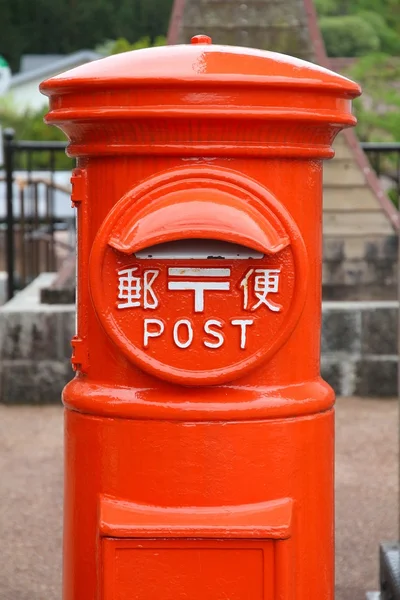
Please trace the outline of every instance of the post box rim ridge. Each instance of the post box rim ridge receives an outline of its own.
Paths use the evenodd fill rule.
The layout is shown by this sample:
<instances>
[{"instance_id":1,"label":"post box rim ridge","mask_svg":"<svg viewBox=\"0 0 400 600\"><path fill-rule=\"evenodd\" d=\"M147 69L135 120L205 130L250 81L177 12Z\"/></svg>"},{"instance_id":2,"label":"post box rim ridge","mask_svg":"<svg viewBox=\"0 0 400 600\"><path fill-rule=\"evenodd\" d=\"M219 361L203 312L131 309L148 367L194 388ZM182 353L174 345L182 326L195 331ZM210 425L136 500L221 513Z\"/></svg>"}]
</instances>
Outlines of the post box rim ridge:
<instances>
[{"instance_id":1,"label":"post box rim ridge","mask_svg":"<svg viewBox=\"0 0 400 600\"><path fill-rule=\"evenodd\" d=\"M197 82L205 86L213 84L253 87L278 87L319 91L346 98L354 98L362 94L359 85L347 78L315 64L283 54L243 47L196 44L158 47L131 51L92 61L42 82L39 90L48 97L70 92L77 89L111 87L115 88L144 85L192 85Z\"/></svg>"},{"instance_id":2,"label":"post box rim ridge","mask_svg":"<svg viewBox=\"0 0 400 600\"><path fill-rule=\"evenodd\" d=\"M159 388L138 388L132 393L132 387L117 386L103 381L92 382L83 375L77 375L63 390L62 398L64 406L71 410L86 414L111 418L160 420L165 419L172 421L208 422L221 420L234 422L285 419L294 417L306 419L318 413L325 413L332 410L335 400L335 394L331 387L320 377L298 384L266 387L262 386L249 386L243 387L235 383L204 387L179 386L184 395L176 393L178 386L163 382L163 397L160 401ZM227 392L231 395L231 401L227 402ZM200 394L203 402L198 402ZM218 396L217 402L215 396L216 392Z\"/></svg>"},{"instance_id":3,"label":"post box rim ridge","mask_svg":"<svg viewBox=\"0 0 400 600\"><path fill-rule=\"evenodd\" d=\"M314 64L284 55L254 49L206 44L195 44L152 48L124 53L91 62L43 82L40 87L42 93L50 97L50 109L44 121L62 128L69 140L67 155L75 157L129 155L232 156L317 158L326 159L335 156L331 144L339 130L357 124L351 109L351 99L361 94L356 83ZM203 133L210 127L214 130L213 139ZM172 125L167 132L164 126L167 119Z\"/></svg>"}]
</instances>

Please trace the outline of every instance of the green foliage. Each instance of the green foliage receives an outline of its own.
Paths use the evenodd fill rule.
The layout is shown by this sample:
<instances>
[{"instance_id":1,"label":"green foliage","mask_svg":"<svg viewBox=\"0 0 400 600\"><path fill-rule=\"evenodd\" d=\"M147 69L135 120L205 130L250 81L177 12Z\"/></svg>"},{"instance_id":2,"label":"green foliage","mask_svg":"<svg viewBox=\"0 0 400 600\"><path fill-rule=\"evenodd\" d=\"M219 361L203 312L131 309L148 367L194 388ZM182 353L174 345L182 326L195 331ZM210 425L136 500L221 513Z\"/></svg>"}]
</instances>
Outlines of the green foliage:
<instances>
[{"instance_id":1,"label":"green foliage","mask_svg":"<svg viewBox=\"0 0 400 600\"><path fill-rule=\"evenodd\" d=\"M62 131L54 126L45 125L44 118L47 108L35 112L29 111L22 113L15 112L12 103L12 98L4 98L0 100L0 123L3 128L10 127L14 129L17 139L21 139L37 141L65 141L65 136ZM150 36L145 36L133 43L131 43L123 37L116 40L108 40L96 48L99 53L105 56L122 52L150 47L151 46L161 46L166 44L166 38L163 36L157 36L152 43ZM60 155L57 158L57 168L71 168L71 160Z\"/></svg>"},{"instance_id":2,"label":"green foliage","mask_svg":"<svg viewBox=\"0 0 400 600\"><path fill-rule=\"evenodd\" d=\"M316 9L320 18L321 29L329 56L340 57L360 57L353 68L345 74L359 82L363 89L363 96L354 102L354 110L358 119L357 134L362 141L400 141L400 93L395 84L400 81L400 0L325 0L315 0Z\"/></svg>"},{"instance_id":3,"label":"green foliage","mask_svg":"<svg viewBox=\"0 0 400 600\"><path fill-rule=\"evenodd\" d=\"M320 23L321 32L324 38L327 54L333 57L348 57L361 56L371 52L375 52L380 49L380 41L378 36L372 25L362 18L355 15L339 16L325 17L321 18Z\"/></svg>"},{"instance_id":4,"label":"green foliage","mask_svg":"<svg viewBox=\"0 0 400 600\"><path fill-rule=\"evenodd\" d=\"M18 139L52 141L65 141L65 136L60 130L55 127L50 127L44 124L43 120L48 108L36 112L28 111L21 113L17 113L13 110L11 102L3 99L0 104L0 122L3 128L10 127L14 130Z\"/></svg>"},{"instance_id":5,"label":"green foliage","mask_svg":"<svg viewBox=\"0 0 400 600\"><path fill-rule=\"evenodd\" d=\"M166 40L165 36L157 36L152 44L151 40L149 36L146 36L131 44L126 38L120 38L113 42L112 41L109 50L109 54L118 54L118 53L147 48L154 46L161 46L166 45Z\"/></svg>"},{"instance_id":6,"label":"green foliage","mask_svg":"<svg viewBox=\"0 0 400 600\"><path fill-rule=\"evenodd\" d=\"M400 4L399 0L338 0L314 0L320 20L321 29L329 56L342 57L359 56L378 51L389 53L395 55L400 55Z\"/></svg>"},{"instance_id":7,"label":"green foliage","mask_svg":"<svg viewBox=\"0 0 400 600\"><path fill-rule=\"evenodd\" d=\"M354 102L355 112L359 122L357 129L359 137L366 141L400 141L400 93L393 83L400 80L400 58L380 53L361 58L349 72L349 76L359 82L363 89L363 96Z\"/></svg>"},{"instance_id":8,"label":"green foliage","mask_svg":"<svg viewBox=\"0 0 400 600\"><path fill-rule=\"evenodd\" d=\"M370 25L379 39L379 51L395 55L400 55L400 36L394 30L390 28L381 14L371 11L361 11L358 16Z\"/></svg>"},{"instance_id":9,"label":"green foliage","mask_svg":"<svg viewBox=\"0 0 400 600\"><path fill-rule=\"evenodd\" d=\"M317 13L320 17L325 16L332 16L337 15L337 0L314 0L314 2Z\"/></svg>"},{"instance_id":10,"label":"green foliage","mask_svg":"<svg viewBox=\"0 0 400 600\"><path fill-rule=\"evenodd\" d=\"M387 192L387 194L389 198L397 209L399 210L399 204L400 200L398 192L396 187L392 187L394 188L390 188Z\"/></svg>"},{"instance_id":11,"label":"green foliage","mask_svg":"<svg viewBox=\"0 0 400 600\"><path fill-rule=\"evenodd\" d=\"M4 0L0 0L0 9L2 29L0 40L0 52L10 64L13 71L18 70L21 55L25 53L55 53L66 54L85 48L94 48L108 39L117 40L124 37L131 44L148 37L152 46L159 35L166 35L173 0L56 0Z\"/></svg>"},{"instance_id":12,"label":"green foliage","mask_svg":"<svg viewBox=\"0 0 400 600\"><path fill-rule=\"evenodd\" d=\"M9 127L14 129L16 139L21 140L44 141L61 141L65 142L65 135L57 127L45 125L43 120L48 108L35 112L16 113L13 109L11 103L3 100L0 104L0 122L3 128ZM49 163L49 155L41 153L32 153L33 162L31 167L36 168L46 167ZM72 169L72 161L64 154L57 151L56 160L56 168L61 169ZM19 167L25 166L20 163Z\"/></svg>"}]
</instances>

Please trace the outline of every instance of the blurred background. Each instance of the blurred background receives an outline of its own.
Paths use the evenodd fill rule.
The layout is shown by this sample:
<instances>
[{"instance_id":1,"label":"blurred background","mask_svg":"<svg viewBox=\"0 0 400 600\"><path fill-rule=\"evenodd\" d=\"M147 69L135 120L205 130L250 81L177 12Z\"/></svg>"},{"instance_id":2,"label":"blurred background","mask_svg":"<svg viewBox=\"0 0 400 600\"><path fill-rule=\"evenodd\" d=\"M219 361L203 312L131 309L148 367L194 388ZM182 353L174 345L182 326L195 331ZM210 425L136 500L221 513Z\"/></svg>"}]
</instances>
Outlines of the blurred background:
<instances>
[{"instance_id":1,"label":"blurred background","mask_svg":"<svg viewBox=\"0 0 400 600\"><path fill-rule=\"evenodd\" d=\"M359 123L354 131L345 131L335 142L336 157L324 165L323 318L321 345L321 373L339 395L337 407L337 600L361 600L368 590L379 590L379 542L398 540L398 376L398 245L400 177L400 0L56 0L0 0L1 29L0 44L0 393L0 537L3 549L0 564L0 600L52 600L60 597L62 506L62 413L60 396L63 385L73 376L69 361L75 324L75 214L70 202L72 160L65 155L66 141L60 130L43 124L48 100L37 89L42 80L80 65L113 54L157 45L186 43L199 32L212 36L214 43L254 47L288 54L323 65L361 83L364 94L353 105Z\"/></svg>"}]
</instances>

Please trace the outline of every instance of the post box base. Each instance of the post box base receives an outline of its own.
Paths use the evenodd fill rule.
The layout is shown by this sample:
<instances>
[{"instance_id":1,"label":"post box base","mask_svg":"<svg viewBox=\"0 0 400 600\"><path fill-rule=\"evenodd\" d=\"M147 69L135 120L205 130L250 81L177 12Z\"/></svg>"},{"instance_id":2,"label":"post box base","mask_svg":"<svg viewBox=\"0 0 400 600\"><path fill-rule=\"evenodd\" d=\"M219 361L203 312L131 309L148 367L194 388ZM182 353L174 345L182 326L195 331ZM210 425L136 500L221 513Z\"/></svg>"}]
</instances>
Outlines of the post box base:
<instances>
[{"instance_id":1,"label":"post box base","mask_svg":"<svg viewBox=\"0 0 400 600\"><path fill-rule=\"evenodd\" d=\"M333 593L332 565L333 561L333 410L287 419L248 419L244 421L168 421L94 416L67 409L65 413L65 444L68 460L65 476L64 545L64 600L85 600L99 594L99 600L153 599L170 600L185 597L218 600L223 597L233 600L293 600L305 584L309 598L331 600ZM157 593L151 591L152 579L158 580ZM315 570L327 573L323 578L313 578Z\"/></svg>"}]
</instances>

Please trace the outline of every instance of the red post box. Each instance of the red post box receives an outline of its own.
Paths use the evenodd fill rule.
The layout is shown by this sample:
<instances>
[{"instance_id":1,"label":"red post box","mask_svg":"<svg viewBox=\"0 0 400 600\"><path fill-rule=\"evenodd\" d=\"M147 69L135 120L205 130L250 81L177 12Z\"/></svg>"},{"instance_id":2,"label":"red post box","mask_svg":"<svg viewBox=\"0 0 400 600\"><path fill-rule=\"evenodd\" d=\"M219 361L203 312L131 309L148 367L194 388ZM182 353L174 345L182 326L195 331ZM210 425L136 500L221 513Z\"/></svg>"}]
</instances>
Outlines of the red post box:
<instances>
[{"instance_id":1,"label":"red post box","mask_svg":"<svg viewBox=\"0 0 400 600\"><path fill-rule=\"evenodd\" d=\"M329 600L333 592L333 392L320 376L319 362L321 265L322 160L333 156L331 144L339 130L355 124L350 101L361 92L356 84L321 67L287 56L257 50L212 45L206 36L199 36L189 45L140 50L92 62L44 82L40 90L51 98L47 122L61 128L70 139L68 154L77 158L72 195L78 218L78 314L72 361L77 375L64 391L65 421L64 600L175 600L189 598L203 600Z\"/></svg>"}]
</instances>

